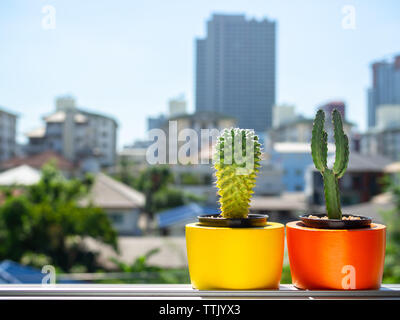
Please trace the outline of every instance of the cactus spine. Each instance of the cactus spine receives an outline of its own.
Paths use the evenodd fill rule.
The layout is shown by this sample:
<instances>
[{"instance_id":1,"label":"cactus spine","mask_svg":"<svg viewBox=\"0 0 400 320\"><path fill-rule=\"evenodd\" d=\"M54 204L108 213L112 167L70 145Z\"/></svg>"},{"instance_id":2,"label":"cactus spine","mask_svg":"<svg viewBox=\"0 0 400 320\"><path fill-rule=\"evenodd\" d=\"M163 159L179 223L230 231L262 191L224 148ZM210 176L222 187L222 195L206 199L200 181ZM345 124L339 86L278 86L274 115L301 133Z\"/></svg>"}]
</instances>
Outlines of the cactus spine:
<instances>
[{"instance_id":1,"label":"cactus spine","mask_svg":"<svg viewBox=\"0 0 400 320\"><path fill-rule=\"evenodd\" d=\"M312 156L315 167L322 173L324 184L324 190L327 213L329 219L342 219L338 179L343 176L347 168L349 157L349 144L347 135L343 132L343 124L341 116L338 110L334 109L332 113L332 121L333 125L336 150L335 161L332 169L329 169L327 165L327 153L328 149L327 142L327 134L324 129L325 113L321 110L318 111L315 118L312 133L312 139L311 144Z\"/></svg>"},{"instance_id":2,"label":"cactus spine","mask_svg":"<svg viewBox=\"0 0 400 320\"><path fill-rule=\"evenodd\" d=\"M217 181L216 181L221 209L221 215L226 218L246 218L248 215L251 197L256 183L256 175L260 166L261 154L261 146L253 130L236 128L234 129L224 129L217 140L214 157Z\"/></svg>"}]
</instances>

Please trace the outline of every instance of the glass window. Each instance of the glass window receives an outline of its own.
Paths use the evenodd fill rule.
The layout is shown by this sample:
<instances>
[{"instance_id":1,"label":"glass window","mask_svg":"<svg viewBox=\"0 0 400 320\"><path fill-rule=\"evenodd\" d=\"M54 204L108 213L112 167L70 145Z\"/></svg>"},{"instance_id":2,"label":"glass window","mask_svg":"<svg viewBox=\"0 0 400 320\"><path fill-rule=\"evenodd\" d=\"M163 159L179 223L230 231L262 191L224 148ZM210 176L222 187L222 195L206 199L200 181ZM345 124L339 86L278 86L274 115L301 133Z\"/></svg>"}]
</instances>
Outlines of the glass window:
<instances>
[{"instance_id":1,"label":"glass window","mask_svg":"<svg viewBox=\"0 0 400 320\"><path fill-rule=\"evenodd\" d=\"M324 110L329 152L327 162L332 168L335 149L331 111L336 108L342 114L349 141L360 141L362 151L350 150L349 168L339 182L343 204L355 205L348 210L366 207L366 213L387 224L388 257L383 280L400 283L400 254L394 250L400 247L400 236L391 230L400 230L400 214L391 219L380 213L390 208L400 213L398 184L387 190L384 177L400 158L400 1L323 1L313 0L291 1L184 1L128 1L47 1L26 1L0 1L0 272L9 260L22 268L34 268L39 274L43 266L53 266L59 279L97 283L190 284L184 226L196 222L201 213L218 215L221 211L221 194L231 196L227 208L242 208L239 214L271 212L271 222L286 224L289 218L297 219L299 211L325 210L323 175L314 168L310 146L315 110ZM223 182L216 184L215 142L202 143L201 129L224 129L232 127L252 130L259 138L262 152L259 172L248 170L241 164L227 168ZM283 280L290 281L290 263L285 254ZM0 283L19 283L1 277ZM240 172L250 177L242 180ZM240 146L233 149L239 156Z\"/></svg>"}]
</instances>

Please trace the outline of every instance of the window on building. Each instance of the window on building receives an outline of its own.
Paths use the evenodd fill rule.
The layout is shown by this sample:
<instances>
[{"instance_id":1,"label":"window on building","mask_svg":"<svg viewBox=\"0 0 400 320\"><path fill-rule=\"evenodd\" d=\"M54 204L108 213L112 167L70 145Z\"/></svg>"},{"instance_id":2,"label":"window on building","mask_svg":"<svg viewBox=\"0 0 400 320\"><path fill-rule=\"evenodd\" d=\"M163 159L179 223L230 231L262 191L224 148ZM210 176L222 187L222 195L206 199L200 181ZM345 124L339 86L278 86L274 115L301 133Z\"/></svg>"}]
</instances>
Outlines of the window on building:
<instances>
[{"instance_id":1,"label":"window on building","mask_svg":"<svg viewBox=\"0 0 400 320\"><path fill-rule=\"evenodd\" d=\"M124 221L124 214L120 212L109 212L108 215L111 221L115 224L122 224Z\"/></svg>"}]
</instances>

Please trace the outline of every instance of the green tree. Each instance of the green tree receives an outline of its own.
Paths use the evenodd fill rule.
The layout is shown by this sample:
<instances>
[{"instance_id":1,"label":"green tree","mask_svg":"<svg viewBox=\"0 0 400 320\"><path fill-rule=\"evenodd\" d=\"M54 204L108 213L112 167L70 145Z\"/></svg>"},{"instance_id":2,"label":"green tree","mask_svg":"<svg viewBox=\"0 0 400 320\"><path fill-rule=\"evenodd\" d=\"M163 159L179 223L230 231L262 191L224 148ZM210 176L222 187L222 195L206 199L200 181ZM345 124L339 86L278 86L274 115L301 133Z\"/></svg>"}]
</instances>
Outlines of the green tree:
<instances>
[{"instance_id":1,"label":"green tree","mask_svg":"<svg viewBox=\"0 0 400 320\"><path fill-rule=\"evenodd\" d=\"M134 162L128 160L127 156L122 156L119 161L118 172L114 174L114 178L129 186L134 186L136 183L136 178L137 178L133 172L134 170L134 166L135 166Z\"/></svg>"},{"instance_id":2,"label":"green tree","mask_svg":"<svg viewBox=\"0 0 400 320\"><path fill-rule=\"evenodd\" d=\"M42 178L38 183L28 188L27 193L28 199L33 203L42 203L44 202L50 204L54 207L58 206L60 204L68 202L76 202L81 197L87 193L93 181L93 177L87 174L83 180L75 179L66 179L52 162L47 164L42 167Z\"/></svg>"},{"instance_id":3,"label":"green tree","mask_svg":"<svg viewBox=\"0 0 400 320\"><path fill-rule=\"evenodd\" d=\"M174 180L173 175L169 167L164 165L159 166L152 166L142 171L137 181L136 188L144 193L146 198L145 210L152 217L158 212L162 210L182 205L186 202L186 197L183 191L170 187L170 185Z\"/></svg>"},{"instance_id":4,"label":"green tree","mask_svg":"<svg viewBox=\"0 0 400 320\"><path fill-rule=\"evenodd\" d=\"M156 254L160 251L159 248L155 248L150 250L144 254L138 257L134 260L132 264L129 264L121 261L115 258L111 258L110 260L116 265L119 271L130 273L145 272L151 272L158 271L162 270L159 267L155 266L148 265L148 259L152 256Z\"/></svg>"},{"instance_id":5,"label":"green tree","mask_svg":"<svg viewBox=\"0 0 400 320\"><path fill-rule=\"evenodd\" d=\"M122 182L127 184L144 193L146 199L144 211L153 219L154 214L163 210L183 205L189 202L200 202L204 200L203 198L190 193L185 192L176 188L172 187L174 181L174 177L170 169L167 165L159 165L151 166L141 171L138 177L134 178L132 174L129 174L126 164L124 166L122 161L121 166L121 173L124 172L125 178L117 174L115 177Z\"/></svg>"},{"instance_id":6,"label":"green tree","mask_svg":"<svg viewBox=\"0 0 400 320\"><path fill-rule=\"evenodd\" d=\"M82 181L77 179L66 180L53 165L45 165L42 171L42 177L39 183L27 189L25 194L17 197L9 196L0 209L0 259L9 259L35 265L37 261L48 261L66 272L77 265L84 266L86 271L95 271L97 267L96 260L96 253L88 251L81 240L85 237L91 237L110 245L117 251L117 235L106 214L102 209L91 206L81 207L78 203L79 199L86 194L92 181L91 177L85 177Z\"/></svg>"},{"instance_id":7,"label":"green tree","mask_svg":"<svg viewBox=\"0 0 400 320\"><path fill-rule=\"evenodd\" d=\"M142 171L139 176L136 183L136 187L141 191L147 193L147 192L152 193L167 187L173 180L173 176L171 172L169 167L165 165L161 165L157 166L151 166Z\"/></svg>"},{"instance_id":8,"label":"green tree","mask_svg":"<svg viewBox=\"0 0 400 320\"><path fill-rule=\"evenodd\" d=\"M145 210L150 216L152 218L157 210L157 207L154 203L154 198L156 193L161 190L166 188L168 184L173 178L171 172L167 166L152 166L142 171L138 179L137 184L138 189L144 192L146 199Z\"/></svg>"},{"instance_id":9,"label":"green tree","mask_svg":"<svg viewBox=\"0 0 400 320\"><path fill-rule=\"evenodd\" d=\"M189 172L185 172L180 175L181 184L184 185L199 185L203 184L202 180L199 176Z\"/></svg>"},{"instance_id":10,"label":"green tree","mask_svg":"<svg viewBox=\"0 0 400 320\"><path fill-rule=\"evenodd\" d=\"M388 191L391 192L394 205L394 209L386 212L382 213L385 223L387 227L387 239L385 263L385 268L384 273L383 282L388 283L400 283L400 182L400 173L397 176L391 179L387 179Z\"/></svg>"}]
</instances>

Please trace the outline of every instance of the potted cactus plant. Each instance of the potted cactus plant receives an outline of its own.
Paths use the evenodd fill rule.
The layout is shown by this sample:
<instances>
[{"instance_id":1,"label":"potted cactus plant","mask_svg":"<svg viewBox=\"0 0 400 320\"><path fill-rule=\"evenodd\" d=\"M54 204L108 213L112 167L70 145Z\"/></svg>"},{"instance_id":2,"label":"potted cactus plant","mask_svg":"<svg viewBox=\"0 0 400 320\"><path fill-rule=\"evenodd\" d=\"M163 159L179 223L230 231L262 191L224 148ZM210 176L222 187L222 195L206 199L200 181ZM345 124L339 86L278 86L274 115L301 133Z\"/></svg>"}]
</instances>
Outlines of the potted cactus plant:
<instances>
[{"instance_id":1,"label":"potted cactus plant","mask_svg":"<svg viewBox=\"0 0 400 320\"><path fill-rule=\"evenodd\" d=\"M197 289L240 289L244 290L259 289L278 289L280 281L283 261L284 241L284 226L278 223L268 222L266 216L249 214L250 201L256 181L256 175L260 166L261 152L261 146L258 139L253 130L233 128L223 130L216 143L214 157L214 166L216 170L216 183L218 190L221 215L204 215L198 217L199 222L186 225L186 239L189 270L192 286Z\"/></svg>"},{"instance_id":2,"label":"potted cactus plant","mask_svg":"<svg viewBox=\"0 0 400 320\"><path fill-rule=\"evenodd\" d=\"M339 180L344 174L347 168L349 157L349 145L348 138L343 129L343 123L340 113L335 109L332 113L332 119L336 149L335 160L332 169L327 166L327 134L324 128L325 114L321 109L317 112L313 126L311 146L312 159L316 168L321 174L323 178L326 209L326 214L306 214L300 217L300 221L289 222L286 227L288 251L293 284L297 287L303 289L335 289L339 290L348 289L376 289L380 287L382 279L384 263L386 229L384 225L373 223L370 218L357 215L342 215L339 186Z\"/></svg>"}]
</instances>

